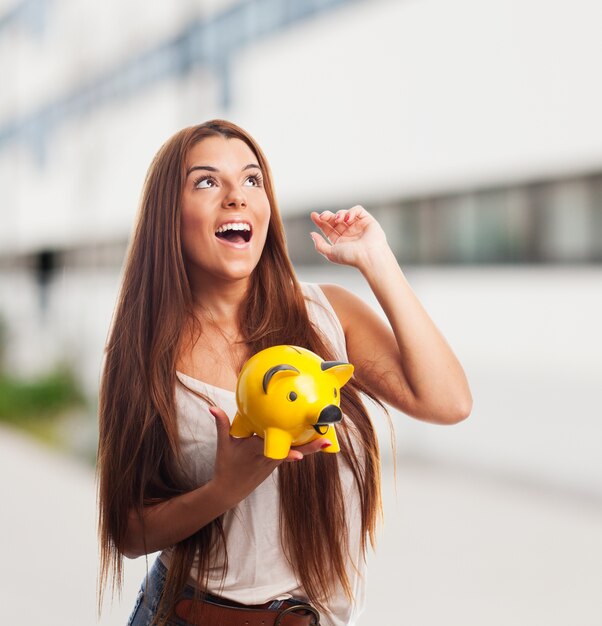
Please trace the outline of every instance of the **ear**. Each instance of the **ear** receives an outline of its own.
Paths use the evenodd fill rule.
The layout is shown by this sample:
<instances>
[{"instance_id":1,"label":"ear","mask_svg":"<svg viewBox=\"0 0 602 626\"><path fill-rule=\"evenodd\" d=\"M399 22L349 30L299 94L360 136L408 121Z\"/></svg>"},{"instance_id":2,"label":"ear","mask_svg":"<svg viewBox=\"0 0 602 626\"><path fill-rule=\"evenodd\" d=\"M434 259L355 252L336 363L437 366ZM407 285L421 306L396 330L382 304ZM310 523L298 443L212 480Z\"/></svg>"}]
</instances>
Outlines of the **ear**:
<instances>
[{"instance_id":1,"label":"ear","mask_svg":"<svg viewBox=\"0 0 602 626\"><path fill-rule=\"evenodd\" d=\"M346 362L332 361L324 361L319 365L323 371L327 371L335 376L338 382L340 387L347 383L354 371L354 366Z\"/></svg>"},{"instance_id":2,"label":"ear","mask_svg":"<svg viewBox=\"0 0 602 626\"><path fill-rule=\"evenodd\" d=\"M292 366L287 364L280 364L270 368L265 374L263 378L263 387L264 393L268 394L268 387L271 380L275 378L278 379L282 377L292 376L296 376L300 374L299 370Z\"/></svg>"}]
</instances>

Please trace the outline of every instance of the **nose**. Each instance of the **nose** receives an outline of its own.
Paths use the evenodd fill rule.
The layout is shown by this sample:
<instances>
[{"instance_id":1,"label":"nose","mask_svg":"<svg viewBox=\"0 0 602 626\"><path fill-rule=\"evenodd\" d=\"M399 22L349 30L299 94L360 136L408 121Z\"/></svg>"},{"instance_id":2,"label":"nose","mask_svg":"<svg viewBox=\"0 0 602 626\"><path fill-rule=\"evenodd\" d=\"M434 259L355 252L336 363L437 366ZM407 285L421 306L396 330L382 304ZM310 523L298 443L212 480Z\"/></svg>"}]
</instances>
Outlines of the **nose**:
<instances>
[{"instance_id":1,"label":"nose","mask_svg":"<svg viewBox=\"0 0 602 626\"><path fill-rule=\"evenodd\" d=\"M342 411L338 406L334 405L329 405L322 409L318 417L318 422L317 420L316 425L323 425L330 424L338 422L342 420Z\"/></svg>"},{"instance_id":2,"label":"nose","mask_svg":"<svg viewBox=\"0 0 602 626\"><path fill-rule=\"evenodd\" d=\"M314 430L319 434L324 436L328 430L329 425L338 422L342 421L342 411L337 405L328 405L322 409L318 417L318 421L313 426Z\"/></svg>"},{"instance_id":3,"label":"nose","mask_svg":"<svg viewBox=\"0 0 602 626\"><path fill-rule=\"evenodd\" d=\"M247 206L246 198L244 194L240 188L236 187L231 187L227 192L224 197L222 205L224 209L225 208L231 209L244 208Z\"/></svg>"}]
</instances>

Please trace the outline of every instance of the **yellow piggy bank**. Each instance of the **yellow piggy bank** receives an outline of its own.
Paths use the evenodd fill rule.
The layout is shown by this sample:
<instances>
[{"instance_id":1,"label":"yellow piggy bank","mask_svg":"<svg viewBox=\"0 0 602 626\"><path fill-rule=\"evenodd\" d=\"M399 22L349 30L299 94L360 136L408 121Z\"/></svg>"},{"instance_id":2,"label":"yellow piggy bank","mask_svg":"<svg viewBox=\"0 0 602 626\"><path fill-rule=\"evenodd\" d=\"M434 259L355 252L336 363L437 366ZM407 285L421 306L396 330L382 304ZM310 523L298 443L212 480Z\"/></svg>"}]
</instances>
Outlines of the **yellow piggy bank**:
<instances>
[{"instance_id":1,"label":"yellow piggy bank","mask_svg":"<svg viewBox=\"0 0 602 626\"><path fill-rule=\"evenodd\" d=\"M324 361L316 354L304 348L286 345L278 345L263 350L254 355L244 364L238 379L236 392L237 412L231 426L230 435L237 437L250 437L255 433L264 439L264 456L274 459L282 459L287 456L292 445L301 445L319 437L327 437L332 443L324 452L336 452L340 450L334 426L342 417L340 406L340 388L350 379L354 369L351 364L337 361Z\"/></svg>"}]
</instances>

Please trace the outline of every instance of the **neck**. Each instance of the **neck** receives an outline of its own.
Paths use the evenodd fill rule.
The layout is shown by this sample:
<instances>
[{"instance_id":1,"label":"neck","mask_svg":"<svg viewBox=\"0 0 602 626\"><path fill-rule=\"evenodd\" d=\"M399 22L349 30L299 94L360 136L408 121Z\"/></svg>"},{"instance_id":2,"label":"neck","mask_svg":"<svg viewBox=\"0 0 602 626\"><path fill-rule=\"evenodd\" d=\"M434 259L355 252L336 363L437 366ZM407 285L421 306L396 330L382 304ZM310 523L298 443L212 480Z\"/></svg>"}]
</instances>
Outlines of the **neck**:
<instances>
[{"instance_id":1,"label":"neck","mask_svg":"<svg viewBox=\"0 0 602 626\"><path fill-rule=\"evenodd\" d=\"M208 281L203 283L202 287L191 285L192 291L194 312L201 319L209 320L225 328L237 326L239 308L246 295L250 279L246 278L236 281Z\"/></svg>"}]
</instances>

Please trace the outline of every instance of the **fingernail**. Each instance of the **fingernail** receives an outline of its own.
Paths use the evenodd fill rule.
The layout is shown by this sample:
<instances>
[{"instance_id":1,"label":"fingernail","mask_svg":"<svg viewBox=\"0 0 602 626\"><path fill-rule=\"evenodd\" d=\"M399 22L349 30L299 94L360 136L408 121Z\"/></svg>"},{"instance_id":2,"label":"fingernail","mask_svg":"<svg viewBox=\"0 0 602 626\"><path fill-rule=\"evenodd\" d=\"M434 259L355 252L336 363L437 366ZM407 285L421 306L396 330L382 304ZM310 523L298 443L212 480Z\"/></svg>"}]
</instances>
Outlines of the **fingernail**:
<instances>
[{"instance_id":1,"label":"fingernail","mask_svg":"<svg viewBox=\"0 0 602 626\"><path fill-rule=\"evenodd\" d=\"M325 449L331 446L332 444L331 442L327 441L325 441L325 442L321 444L320 449Z\"/></svg>"},{"instance_id":2,"label":"fingernail","mask_svg":"<svg viewBox=\"0 0 602 626\"><path fill-rule=\"evenodd\" d=\"M348 221L350 216L348 215L350 214L346 214L344 220L346 222Z\"/></svg>"}]
</instances>

